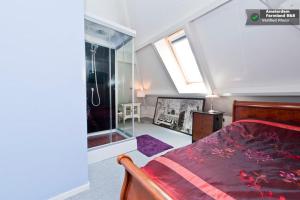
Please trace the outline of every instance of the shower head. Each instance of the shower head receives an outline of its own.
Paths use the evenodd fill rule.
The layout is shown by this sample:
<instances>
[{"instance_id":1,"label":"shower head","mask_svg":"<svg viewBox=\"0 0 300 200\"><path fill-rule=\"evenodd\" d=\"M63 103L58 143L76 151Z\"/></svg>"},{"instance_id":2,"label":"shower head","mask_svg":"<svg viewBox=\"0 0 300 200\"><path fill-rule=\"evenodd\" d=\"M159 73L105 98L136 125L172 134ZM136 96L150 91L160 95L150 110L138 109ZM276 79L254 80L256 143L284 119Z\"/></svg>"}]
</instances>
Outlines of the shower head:
<instances>
[{"instance_id":1,"label":"shower head","mask_svg":"<svg viewBox=\"0 0 300 200\"><path fill-rule=\"evenodd\" d=\"M96 53L98 46L97 44L92 44L91 46L91 50L89 50L93 53Z\"/></svg>"}]
</instances>

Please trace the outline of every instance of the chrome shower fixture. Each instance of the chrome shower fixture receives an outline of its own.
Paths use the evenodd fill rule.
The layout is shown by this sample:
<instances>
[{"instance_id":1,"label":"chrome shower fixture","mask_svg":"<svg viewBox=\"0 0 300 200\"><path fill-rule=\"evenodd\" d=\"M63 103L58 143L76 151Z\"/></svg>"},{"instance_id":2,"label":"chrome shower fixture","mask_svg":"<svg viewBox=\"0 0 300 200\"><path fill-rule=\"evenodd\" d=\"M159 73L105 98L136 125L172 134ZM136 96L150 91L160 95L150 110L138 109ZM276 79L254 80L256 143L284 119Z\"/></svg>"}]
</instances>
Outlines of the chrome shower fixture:
<instances>
[{"instance_id":1,"label":"chrome shower fixture","mask_svg":"<svg viewBox=\"0 0 300 200\"><path fill-rule=\"evenodd\" d=\"M94 103L94 88L91 88L92 95L91 96L91 101L92 105L96 107L100 105L101 103L101 101L99 91L98 85L97 74L96 63L95 58L97 51L98 45L94 44L92 44L91 47L90 52L91 50L92 56L92 73L94 74L95 82L95 88L98 100L98 103Z\"/></svg>"}]
</instances>

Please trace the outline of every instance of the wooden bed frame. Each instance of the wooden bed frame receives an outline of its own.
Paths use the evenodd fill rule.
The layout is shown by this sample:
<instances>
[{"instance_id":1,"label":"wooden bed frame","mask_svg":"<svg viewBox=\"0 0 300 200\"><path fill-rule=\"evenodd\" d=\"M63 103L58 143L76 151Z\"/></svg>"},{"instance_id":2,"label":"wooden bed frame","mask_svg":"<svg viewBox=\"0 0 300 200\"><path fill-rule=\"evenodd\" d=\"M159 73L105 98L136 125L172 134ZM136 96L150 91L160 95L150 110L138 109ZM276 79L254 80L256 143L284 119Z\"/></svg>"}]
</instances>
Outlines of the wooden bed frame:
<instances>
[{"instance_id":1,"label":"wooden bed frame","mask_svg":"<svg viewBox=\"0 0 300 200\"><path fill-rule=\"evenodd\" d=\"M285 124L296 125L300 126L300 103L258 102L234 101L233 108L233 122L238 120L247 119L254 119L285 123ZM118 158L118 163L124 166L125 170L125 176L120 196L120 200L171 200L171 198L161 189L139 168L134 164L131 158L125 155L120 155Z\"/></svg>"}]
</instances>

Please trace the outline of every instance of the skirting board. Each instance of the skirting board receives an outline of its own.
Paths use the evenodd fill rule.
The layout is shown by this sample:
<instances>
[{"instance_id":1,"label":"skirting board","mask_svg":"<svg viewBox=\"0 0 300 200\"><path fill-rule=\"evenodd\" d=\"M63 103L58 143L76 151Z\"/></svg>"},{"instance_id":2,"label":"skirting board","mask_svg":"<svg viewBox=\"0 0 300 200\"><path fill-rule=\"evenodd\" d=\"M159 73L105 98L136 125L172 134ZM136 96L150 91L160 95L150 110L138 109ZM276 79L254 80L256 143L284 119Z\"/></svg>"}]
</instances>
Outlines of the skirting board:
<instances>
[{"instance_id":1,"label":"skirting board","mask_svg":"<svg viewBox=\"0 0 300 200\"><path fill-rule=\"evenodd\" d=\"M88 183L72 189L66 192L60 194L56 196L49 199L50 200L64 200L68 198L76 195L87 190L89 190L90 186L89 181Z\"/></svg>"},{"instance_id":2,"label":"skirting board","mask_svg":"<svg viewBox=\"0 0 300 200\"><path fill-rule=\"evenodd\" d=\"M97 162L110 158L115 157L121 154L127 153L128 152L133 151L137 149L137 142L136 138L134 138L132 139L116 143L110 145L106 145L90 151L88 151L88 164L96 163Z\"/></svg>"}]
</instances>

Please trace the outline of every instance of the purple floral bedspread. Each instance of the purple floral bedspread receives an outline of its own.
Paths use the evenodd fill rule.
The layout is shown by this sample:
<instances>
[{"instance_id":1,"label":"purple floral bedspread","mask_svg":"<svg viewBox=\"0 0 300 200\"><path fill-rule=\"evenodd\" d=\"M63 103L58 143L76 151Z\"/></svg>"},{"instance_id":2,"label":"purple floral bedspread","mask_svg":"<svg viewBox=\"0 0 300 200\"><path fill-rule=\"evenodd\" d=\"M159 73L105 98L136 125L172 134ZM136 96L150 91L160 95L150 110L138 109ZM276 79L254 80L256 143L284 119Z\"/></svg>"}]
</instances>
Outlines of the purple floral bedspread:
<instances>
[{"instance_id":1,"label":"purple floral bedspread","mask_svg":"<svg viewBox=\"0 0 300 200\"><path fill-rule=\"evenodd\" d=\"M274 123L267 123L263 121L253 120L242 120L244 121L235 122L219 131L191 145L171 151L161 157L170 160L200 178L217 189L223 192L233 199L270 199L287 200L291 199L300 200L300 128ZM142 170L167 193L172 199L185 200L216 199L201 190L190 178L184 177L185 170L181 174L174 170L171 166L165 165L155 159L147 164Z\"/></svg>"}]
</instances>

